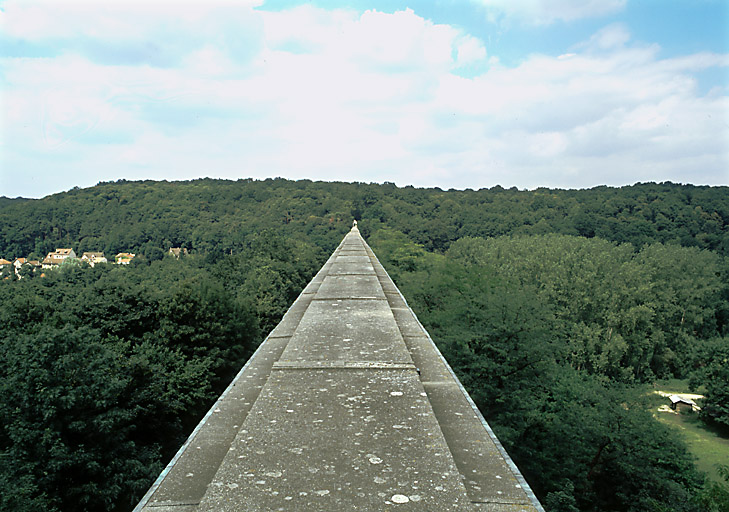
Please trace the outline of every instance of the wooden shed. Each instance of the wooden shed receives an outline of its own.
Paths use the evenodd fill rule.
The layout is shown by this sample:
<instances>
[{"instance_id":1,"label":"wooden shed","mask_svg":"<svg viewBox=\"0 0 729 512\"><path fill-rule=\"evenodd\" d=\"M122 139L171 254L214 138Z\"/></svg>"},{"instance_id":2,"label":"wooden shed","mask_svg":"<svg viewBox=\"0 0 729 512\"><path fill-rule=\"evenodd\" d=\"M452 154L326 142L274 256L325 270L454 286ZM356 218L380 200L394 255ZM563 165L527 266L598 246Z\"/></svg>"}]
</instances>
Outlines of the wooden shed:
<instances>
[{"instance_id":1,"label":"wooden shed","mask_svg":"<svg viewBox=\"0 0 729 512\"><path fill-rule=\"evenodd\" d=\"M680 395L670 395L669 398L671 402L671 409L675 410L679 412L684 411L691 411L699 409L696 403L692 400L688 398L684 397Z\"/></svg>"}]
</instances>

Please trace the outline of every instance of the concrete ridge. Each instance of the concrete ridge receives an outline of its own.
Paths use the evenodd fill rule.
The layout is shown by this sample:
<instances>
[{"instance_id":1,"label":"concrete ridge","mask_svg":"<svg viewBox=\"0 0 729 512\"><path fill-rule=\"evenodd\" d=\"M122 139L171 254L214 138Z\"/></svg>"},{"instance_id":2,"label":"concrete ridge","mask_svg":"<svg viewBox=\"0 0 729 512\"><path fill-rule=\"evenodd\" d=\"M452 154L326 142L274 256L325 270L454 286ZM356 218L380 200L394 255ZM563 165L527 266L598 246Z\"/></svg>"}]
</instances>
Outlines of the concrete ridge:
<instances>
[{"instance_id":1,"label":"concrete ridge","mask_svg":"<svg viewBox=\"0 0 729 512\"><path fill-rule=\"evenodd\" d=\"M536 498L409 306L355 226L348 234L189 437L136 508L135 512L261 511L276 510L378 510L392 506L407 510L474 510L544 512Z\"/></svg>"},{"instance_id":2,"label":"concrete ridge","mask_svg":"<svg viewBox=\"0 0 729 512\"><path fill-rule=\"evenodd\" d=\"M448 371L458 386L462 394L468 402L475 414L513 473L535 510L539 512L545 512L541 504L524 477L503 446L460 381L451 367L434 342L425 328L407 303L406 299L399 289L395 287L397 297L401 300L405 307L411 314L428 340L433 351L437 354L443 365ZM374 253L368 245L364 242L370 256L380 267L382 272L395 286L387 272L381 264ZM436 386L440 384L450 384L447 382L440 382L436 381L432 382L424 381L421 377L421 382L427 386ZM473 502L474 503L489 503L489 501ZM399 308L393 305L392 310ZM404 338L408 337L403 333Z\"/></svg>"}]
</instances>

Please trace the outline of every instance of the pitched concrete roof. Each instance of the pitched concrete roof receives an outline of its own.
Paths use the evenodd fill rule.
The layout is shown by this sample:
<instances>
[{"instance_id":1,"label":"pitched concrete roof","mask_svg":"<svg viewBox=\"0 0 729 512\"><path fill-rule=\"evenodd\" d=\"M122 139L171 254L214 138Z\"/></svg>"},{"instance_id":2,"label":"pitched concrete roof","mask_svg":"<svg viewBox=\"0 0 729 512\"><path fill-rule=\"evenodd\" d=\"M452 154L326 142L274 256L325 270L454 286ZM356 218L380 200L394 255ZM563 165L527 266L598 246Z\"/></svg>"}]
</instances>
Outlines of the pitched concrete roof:
<instances>
[{"instance_id":1,"label":"pitched concrete roof","mask_svg":"<svg viewBox=\"0 0 729 512\"><path fill-rule=\"evenodd\" d=\"M669 397L672 403L684 403L689 405L696 406L696 404L692 399L684 397L680 395L676 395L674 394Z\"/></svg>"},{"instance_id":2,"label":"pitched concrete roof","mask_svg":"<svg viewBox=\"0 0 729 512\"><path fill-rule=\"evenodd\" d=\"M213 407L134 511L154 512L310 510L314 511L385 510L394 505L405 510L477 510L534 512L543 510L524 480L381 265L354 227Z\"/></svg>"}]
</instances>

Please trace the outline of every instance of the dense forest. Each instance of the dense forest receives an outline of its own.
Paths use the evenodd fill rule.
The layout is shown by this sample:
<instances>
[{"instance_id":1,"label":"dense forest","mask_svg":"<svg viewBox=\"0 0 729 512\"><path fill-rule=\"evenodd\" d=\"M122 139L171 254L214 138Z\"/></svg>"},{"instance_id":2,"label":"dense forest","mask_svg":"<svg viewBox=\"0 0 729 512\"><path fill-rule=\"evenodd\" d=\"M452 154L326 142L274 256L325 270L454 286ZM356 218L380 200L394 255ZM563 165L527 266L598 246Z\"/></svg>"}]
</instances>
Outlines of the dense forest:
<instances>
[{"instance_id":1,"label":"dense forest","mask_svg":"<svg viewBox=\"0 0 729 512\"><path fill-rule=\"evenodd\" d=\"M113 182L33 200L0 198L0 257L39 259L60 246L77 251L132 252L139 254L129 266L64 264L57 270L25 273L21 280L6 268L0 294L0 511L130 510L213 401L348 231L353 218L549 511L729 511L729 487L699 474L679 437L653 418L644 401L645 392L658 378L687 378L706 395L700 417L714 428L729 434L729 188L662 184L583 190L516 189L444 190L370 184L275 180L236 182L206 179L187 182ZM186 247L190 255L177 259L166 254L170 247Z\"/></svg>"}]
</instances>

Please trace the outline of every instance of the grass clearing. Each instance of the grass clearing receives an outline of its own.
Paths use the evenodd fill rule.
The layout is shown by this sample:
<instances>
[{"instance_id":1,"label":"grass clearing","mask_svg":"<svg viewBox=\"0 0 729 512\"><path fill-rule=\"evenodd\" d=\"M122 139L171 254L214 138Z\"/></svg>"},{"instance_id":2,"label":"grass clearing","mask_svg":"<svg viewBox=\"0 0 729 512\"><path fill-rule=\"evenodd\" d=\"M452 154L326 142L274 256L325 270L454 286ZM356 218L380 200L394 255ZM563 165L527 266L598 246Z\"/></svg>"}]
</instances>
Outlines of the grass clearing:
<instances>
[{"instance_id":1,"label":"grass clearing","mask_svg":"<svg viewBox=\"0 0 729 512\"><path fill-rule=\"evenodd\" d=\"M706 392L703 385L697 390L689 390L688 379L663 379L655 382L652 388L671 394L691 394L695 393L702 394Z\"/></svg>"},{"instance_id":2,"label":"grass clearing","mask_svg":"<svg viewBox=\"0 0 729 512\"><path fill-rule=\"evenodd\" d=\"M717 471L716 464L726 464L729 459L729 439L721 436L707 427L699 418L697 414L681 414L656 412L656 417L663 423L671 426L678 430L685 440L689 450L696 458L696 468L706 473L708 477L717 482L723 483L724 481Z\"/></svg>"},{"instance_id":3,"label":"grass clearing","mask_svg":"<svg viewBox=\"0 0 729 512\"><path fill-rule=\"evenodd\" d=\"M726 464L729 459L729 438L723 436L700 420L697 413L680 413L659 411L657 407L669 405L667 399L656 394L651 393L649 401L652 412L659 421L673 428L685 441L688 449L696 458L695 462L697 469L707 474L710 479L717 482L724 483L723 479L717 471L717 464ZM673 394L689 394L687 380L672 379L657 382L653 390Z\"/></svg>"}]
</instances>

